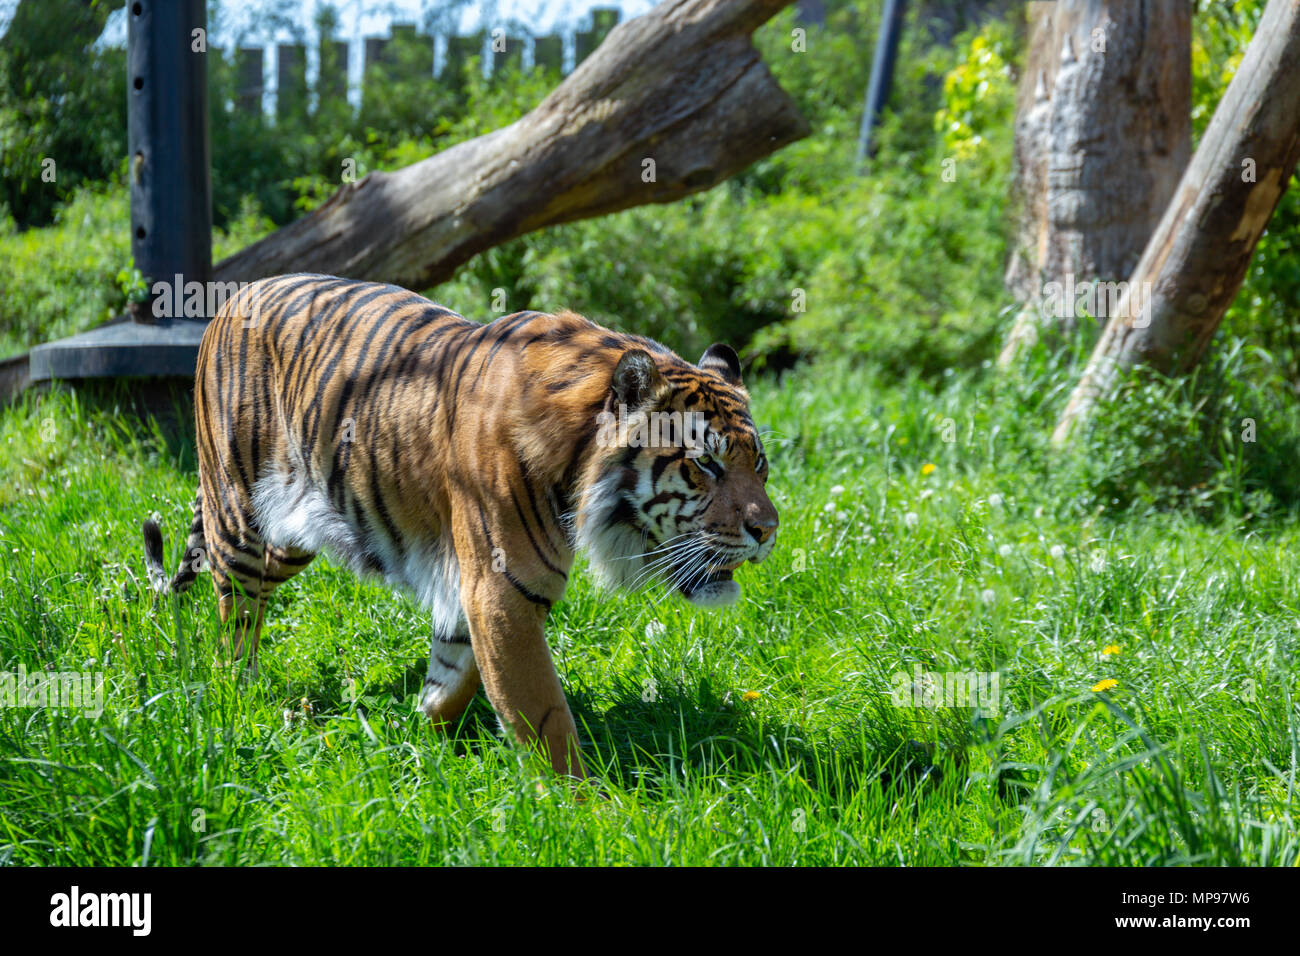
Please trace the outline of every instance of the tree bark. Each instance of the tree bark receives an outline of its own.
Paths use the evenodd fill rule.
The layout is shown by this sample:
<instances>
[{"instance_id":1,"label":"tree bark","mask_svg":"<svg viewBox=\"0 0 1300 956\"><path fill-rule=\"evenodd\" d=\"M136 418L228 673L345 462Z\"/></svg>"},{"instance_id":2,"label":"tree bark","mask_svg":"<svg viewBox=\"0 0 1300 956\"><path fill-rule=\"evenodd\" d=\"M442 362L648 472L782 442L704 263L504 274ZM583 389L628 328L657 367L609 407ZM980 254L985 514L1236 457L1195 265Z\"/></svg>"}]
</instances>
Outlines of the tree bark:
<instances>
[{"instance_id":1,"label":"tree bark","mask_svg":"<svg viewBox=\"0 0 1300 956\"><path fill-rule=\"evenodd\" d=\"M1130 274L1166 206L1190 156L1190 4L1185 0L1065 0L1031 3L1032 30L1026 68L1021 79L1015 134L1016 190L1022 201L1020 225L1005 284L1023 306L998 361L1004 368L1013 362L1021 347L1035 339L1041 327L1054 332L1071 333L1080 319L1073 296L1066 303L1061 293L1094 283L1121 280Z\"/></svg>"},{"instance_id":2,"label":"tree bark","mask_svg":"<svg viewBox=\"0 0 1300 956\"><path fill-rule=\"evenodd\" d=\"M1108 393L1122 373L1140 364L1166 374L1184 374L1198 363L1242 283L1253 251L1300 161L1300 0L1270 0L1239 68L1215 112L1199 146L1102 335L1054 433L1053 443L1063 444L1092 413L1100 397Z\"/></svg>"},{"instance_id":3,"label":"tree bark","mask_svg":"<svg viewBox=\"0 0 1300 956\"><path fill-rule=\"evenodd\" d=\"M791 0L668 0L613 29L606 41L535 109L515 123L394 172L374 172L342 188L319 209L219 263L214 270L218 281L243 281L285 272L312 271L385 281L421 290L441 282L477 253L534 230L644 204L670 202L713 186L810 131L809 127L758 56L750 35Z\"/></svg>"}]
</instances>

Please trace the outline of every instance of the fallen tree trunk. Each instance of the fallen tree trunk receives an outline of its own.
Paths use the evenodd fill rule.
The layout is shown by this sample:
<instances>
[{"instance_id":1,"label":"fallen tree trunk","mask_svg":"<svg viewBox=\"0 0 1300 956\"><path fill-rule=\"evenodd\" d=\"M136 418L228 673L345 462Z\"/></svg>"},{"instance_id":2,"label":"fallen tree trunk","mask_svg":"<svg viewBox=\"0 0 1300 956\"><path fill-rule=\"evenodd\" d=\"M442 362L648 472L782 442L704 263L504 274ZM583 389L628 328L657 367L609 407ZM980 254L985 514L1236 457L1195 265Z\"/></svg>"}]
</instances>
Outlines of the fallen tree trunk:
<instances>
[{"instance_id":1,"label":"fallen tree trunk","mask_svg":"<svg viewBox=\"0 0 1300 956\"><path fill-rule=\"evenodd\" d=\"M534 110L515 123L391 173L374 172L342 188L320 208L219 263L214 271L218 281L245 281L285 272L310 271L391 282L420 290L439 283L477 253L534 230L644 204L670 202L713 186L810 131L809 127L758 56L750 34L791 0L668 0L615 28L603 44Z\"/></svg>"},{"instance_id":2,"label":"fallen tree trunk","mask_svg":"<svg viewBox=\"0 0 1300 956\"><path fill-rule=\"evenodd\" d=\"M1053 443L1064 444L1079 423L1089 419L1100 397L1108 394L1122 373L1140 364L1167 374L1182 374L1197 365L1241 285L1251 256L1300 159L1300 0L1270 0L1239 68L1222 99L1158 227L1128 283L1053 434Z\"/></svg>"}]
</instances>

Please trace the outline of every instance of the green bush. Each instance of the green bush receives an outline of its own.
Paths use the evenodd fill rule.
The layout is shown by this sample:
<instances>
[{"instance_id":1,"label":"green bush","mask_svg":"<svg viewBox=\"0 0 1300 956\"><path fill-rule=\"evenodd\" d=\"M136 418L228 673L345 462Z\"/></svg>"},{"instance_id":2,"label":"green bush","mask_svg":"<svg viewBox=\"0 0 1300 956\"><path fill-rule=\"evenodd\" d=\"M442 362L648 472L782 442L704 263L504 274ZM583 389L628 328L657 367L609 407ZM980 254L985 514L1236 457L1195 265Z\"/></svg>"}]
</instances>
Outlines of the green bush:
<instances>
[{"instance_id":1,"label":"green bush","mask_svg":"<svg viewBox=\"0 0 1300 956\"><path fill-rule=\"evenodd\" d=\"M70 199L82 184L107 180L126 154L125 50L97 50L92 47L114 5L106 0L46 0L20 3L0 44L0 220L8 213L20 227L46 225L53 220L57 205Z\"/></svg>"},{"instance_id":2,"label":"green bush","mask_svg":"<svg viewBox=\"0 0 1300 956\"><path fill-rule=\"evenodd\" d=\"M0 218L0 359L25 350L37 344L80 332L123 312L132 283L121 275L131 269L129 202L122 172L108 184L86 184L76 190L70 199L56 209L54 223L44 228L20 229L12 218ZM246 201L227 227L213 232L214 257L221 258L263 236L271 226L252 203Z\"/></svg>"},{"instance_id":3,"label":"green bush","mask_svg":"<svg viewBox=\"0 0 1300 956\"><path fill-rule=\"evenodd\" d=\"M897 98L906 108L889 116L880 135L881 149L867 176L856 176L854 165L858 123L869 64L862 51L875 34L876 5L851 2L834 7L824 28L808 28L804 53L792 49L793 12L787 11L755 35L766 61L806 115L815 132L704 195L666 207L648 207L553 229L478 259L449 284L429 293L453 306L487 308L495 288L507 291L507 309L571 307L603 323L653 336L689 354L719 339L747 348L748 357L761 365L785 366L793 357L854 352L900 375L917 368L928 374L984 356L1001 331L1004 205L1008 181L1014 98L1012 30L1000 21L962 39L953 51L917 49L899 76ZM927 77L948 72L952 79L930 96ZM944 111L915 107L929 98Z\"/></svg>"}]
</instances>

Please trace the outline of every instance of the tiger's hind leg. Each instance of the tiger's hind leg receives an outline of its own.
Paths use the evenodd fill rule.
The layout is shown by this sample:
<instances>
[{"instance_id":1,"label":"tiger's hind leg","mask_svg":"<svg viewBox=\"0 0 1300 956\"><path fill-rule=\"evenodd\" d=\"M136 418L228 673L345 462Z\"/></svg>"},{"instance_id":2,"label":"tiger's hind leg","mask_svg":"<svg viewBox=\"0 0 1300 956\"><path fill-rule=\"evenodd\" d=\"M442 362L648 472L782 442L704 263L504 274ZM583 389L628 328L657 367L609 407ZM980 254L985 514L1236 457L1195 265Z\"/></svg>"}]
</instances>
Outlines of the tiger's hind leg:
<instances>
[{"instance_id":1,"label":"tiger's hind leg","mask_svg":"<svg viewBox=\"0 0 1300 956\"><path fill-rule=\"evenodd\" d=\"M222 641L224 662L233 666L244 660L253 675L257 673L257 649L267 596L263 594L260 569L255 575L250 555L240 551L238 563L225 561L219 551L212 555L212 578L218 597L218 605L223 631ZM260 557L257 563L264 563Z\"/></svg>"},{"instance_id":2,"label":"tiger's hind leg","mask_svg":"<svg viewBox=\"0 0 1300 956\"><path fill-rule=\"evenodd\" d=\"M438 729L448 732L469 706L480 684L480 677L474 656L467 624L462 620L448 633L436 633L431 647L428 672L423 685L421 707Z\"/></svg>"},{"instance_id":3,"label":"tiger's hind leg","mask_svg":"<svg viewBox=\"0 0 1300 956\"><path fill-rule=\"evenodd\" d=\"M308 566L315 556L314 552L303 551L292 547L282 547L267 544L265 552L266 560L263 582L264 597L268 596L272 589L288 580Z\"/></svg>"},{"instance_id":4,"label":"tiger's hind leg","mask_svg":"<svg viewBox=\"0 0 1300 956\"><path fill-rule=\"evenodd\" d=\"M252 677L257 675L260 635L267 605L274 589L307 566L316 555L295 549L266 545L254 538L245 538L238 548L214 551L212 558L213 581L218 594L220 616L226 633L224 641L230 664L235 664L247 656L247 664Z\"/></svg>"},{"instance_id":5,"label":"tiger's hind leg","mask_svg":"<svg viewBox=\"0 0 1300 956\"><path fill-rule=\"evenodd\" d=\"M232 666L244 659L254 676L257 670L257 648L266 600L272 588L264 586L268 555L266 543L239 512L230 512L219 506L213 506L213 496L204 495L204 526L207 531L208 558L222 623L223 659Z\"/></svg>"}]
</instances>

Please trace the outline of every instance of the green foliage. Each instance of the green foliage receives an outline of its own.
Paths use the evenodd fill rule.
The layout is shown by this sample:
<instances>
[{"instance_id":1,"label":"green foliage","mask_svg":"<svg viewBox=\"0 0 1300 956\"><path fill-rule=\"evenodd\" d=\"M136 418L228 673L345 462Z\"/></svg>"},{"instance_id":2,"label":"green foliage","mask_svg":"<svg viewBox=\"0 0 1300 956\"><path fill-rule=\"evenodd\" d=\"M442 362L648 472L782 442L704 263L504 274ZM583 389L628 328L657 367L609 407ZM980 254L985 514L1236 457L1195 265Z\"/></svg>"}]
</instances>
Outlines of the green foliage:
<instances>
[{"instance_id":1,"label":"green foliage","mask_svg":"<svg viewBox=\"0 0 1300 956\"><path fill-rule=\"evenodd\" d=\"M508 124L536 105L560 78L543 70L505 70L485 81L478 56L447 64L441 77L433 77L429 36L398 33L385 45L380 63L369 65L364 79L361 108L356 113L342 95L342 70L332 45L323 46L320 74L333 82L318 89L315 108L299 101L273 119L237 108L238 76L233 57L213 57L210 64L210 105L213 143L227 145L213 150L214 223L222 227L248 196L278 226L322 204L345 183L357 181L371 171L399 169L465 140ZM317 26L326 37L335 35L339 14L332 4L321 4L317 11Z\"/></svg>"},{"instance_id":2,"label":"green foliage","mask_svg":"<svg viewBox=\"0 0 1300 956\"><path fill-rule=\"evenodd\" d=\"M126 301L130 303L142 303L148 300L149 294L149 287L145 277L137 268L131 267L119 270L115 277L117 285Z\"/></svg>"},{"instance_id":3,"label":"green foliage","mask_svg":"<svg viewBox=\"0 0 1300 956\"><path fill-rule=\"evenodd\" d=\"M125 50L95 50L92 45L115 4L106 0L27 0L18 4L12 21L0 44L0 219L8 212L21 227L50 224L59 203L69 200L81 185L108 179L126 153Z\"/></svg>"},{"instance_id":4,"label":"green foliage","mask_svg":"<svg viewBox=\"0 0 1300 956\"><path fill-rule=\"evenodd\" d=\"M507 309L571 307L607 324L656 337L690 355L718 339L749 346L746 357L761 365L787 365L796 356L856 352L901 375L916 368L931 373L984 356L1000 333L1005 200L1010 163L1010 131L1014 108L1013 39L1010 28L996 21L950 50L913 51L895 99L905 106L884 124L879 156L864 177L853 171L857 129L869 63L862 46L874 36L875 4L834 5L825 27L807 29L805 53L792 48L793 11L786 11L755 35L765 60L808 117L815 132L703 196L666 207L641 208L523 238L510 250L480 258L452 282L428 293L452 306L487 308L495 288L507 290ZM914 103L938 100L926 78L950 68L956 73L941 123L955 139L949 151L936 133L936 113Z\"/></svg>"},{"instance_id":5,"label":"green foliage","mask_svg":"<svg viewBox=\"0 0 1300 956\"><path fill-rule=\"evenodd\" d=\"M0 219L0 359L25 350L36 344L80 332L122 312L130 295L139 295L141 279L131 265L128 194L120 171L108 185L85 185L56 210L54 223L42 229L19 229L12 219ZM243 247L265 234L271 226L253 204L245 201L225 229L214 232L214 256L218 259Z\"/></svg>"},{"instance_id":6,"label":"green foliage","mask_svg":"<svg viewBox=\"0 0 1300 956\"><path fill-rule=\"evenodd\" d=\"M1131 372L1104 403L1068 449L1048 448L1047 439L1059 418L1070 387L1078 380L1089 354L1082 341L1071 351L1051 352L1041 345L1033 347L1013 374L995 376L998 398L1019 412L1005 427L1007 438L1026 452L1025 465L1056 486L1058 514L1149 520L1161 514L1254 527L1269 521L1293 521L1300 513L1300 489L1295 480L1293 463L1300 454L1300 409L1275 356L1232 335L1189 377L1171 380L1148 372Z\"/></svg>"},{"instance_id":7,"label":"green foliage","mask_svg":"<svg viewBox=\"0 0 1300 956\"><path fill-rule=\"evenodd\" d=\"M1220 0L1200 4L1193 21L1192 52L1192 116L1194 137L1198 140L1208 124L1216 106L1236 72L1255 31L1267 0Z\"/></svg>"},{"instance_id":8,"label":"green foliage","mask_svg":"<svg viewBox=\"0 0 1300 956\"><path fill-rule=\"evenodd\" d=\"M961 160L971 159L979 153L984 142L984 130L1003 127L1014 120L1015 93L1010 62L1013 44L1009 27L1001 21L995 21L970 40L966 59L951 70L944 79L944 101L935 115L935 127L942 135L945 154Z\"/></svg>"},{"instance_id":9,"label":"green foliage","mask_svg":"<svg viewBox=\"0 0 1300 956\"><path fill-rule=\"evenodd\" d=\"M832 4L825 27L809 29L801 52L792 41L793 11L784 12L755 36L768 64L811 121L814 133L705 195L672 206L644 208L527 237L482 255L431 296L472 316L488 319L503 289L506 308L575 308L609 325L658 337L690 354L717 340L751 345L750 359L781 366L799 355L858 350L901 372L915 368L932 372L983 354L998 332L1004 196L1009 152L1010 32L995 25L960 42L956 52L931 46L916 26L905 36L895 112L881 132L881 154L866 176L856 175L853 159L878 5L863 1ZM323 96L312 121L295 109L274 121L233 109L237 91L233 59L210 58L214 207L217 226L241 234L262 215L279 224L332 196L345 174L400 167L515 120L538 102L558 78L535 71L484 80L475 57L460 65L460 82L447 85L392 69L368 77L364 109L355 117L340 99ZM79 318L89 313L77 300L56 303L54 289L29 316L25 344L46 337L61 309ZM935 133L935 106L944 101L937 77L955 69L945 116L960 115L964 139L948 150ZM48 247L33 239L31 262L18 264L12 283L20 287L36 258L49 258L67 236L51 231ZM112 278L125 262L114 236L95 271ZM394 63L422 54L399 37L386 53ZM121 291L111 287L93 313L121 305ZM320 26L330 31L333 13L325 7Z\"/></svg>"}]
</instances>

